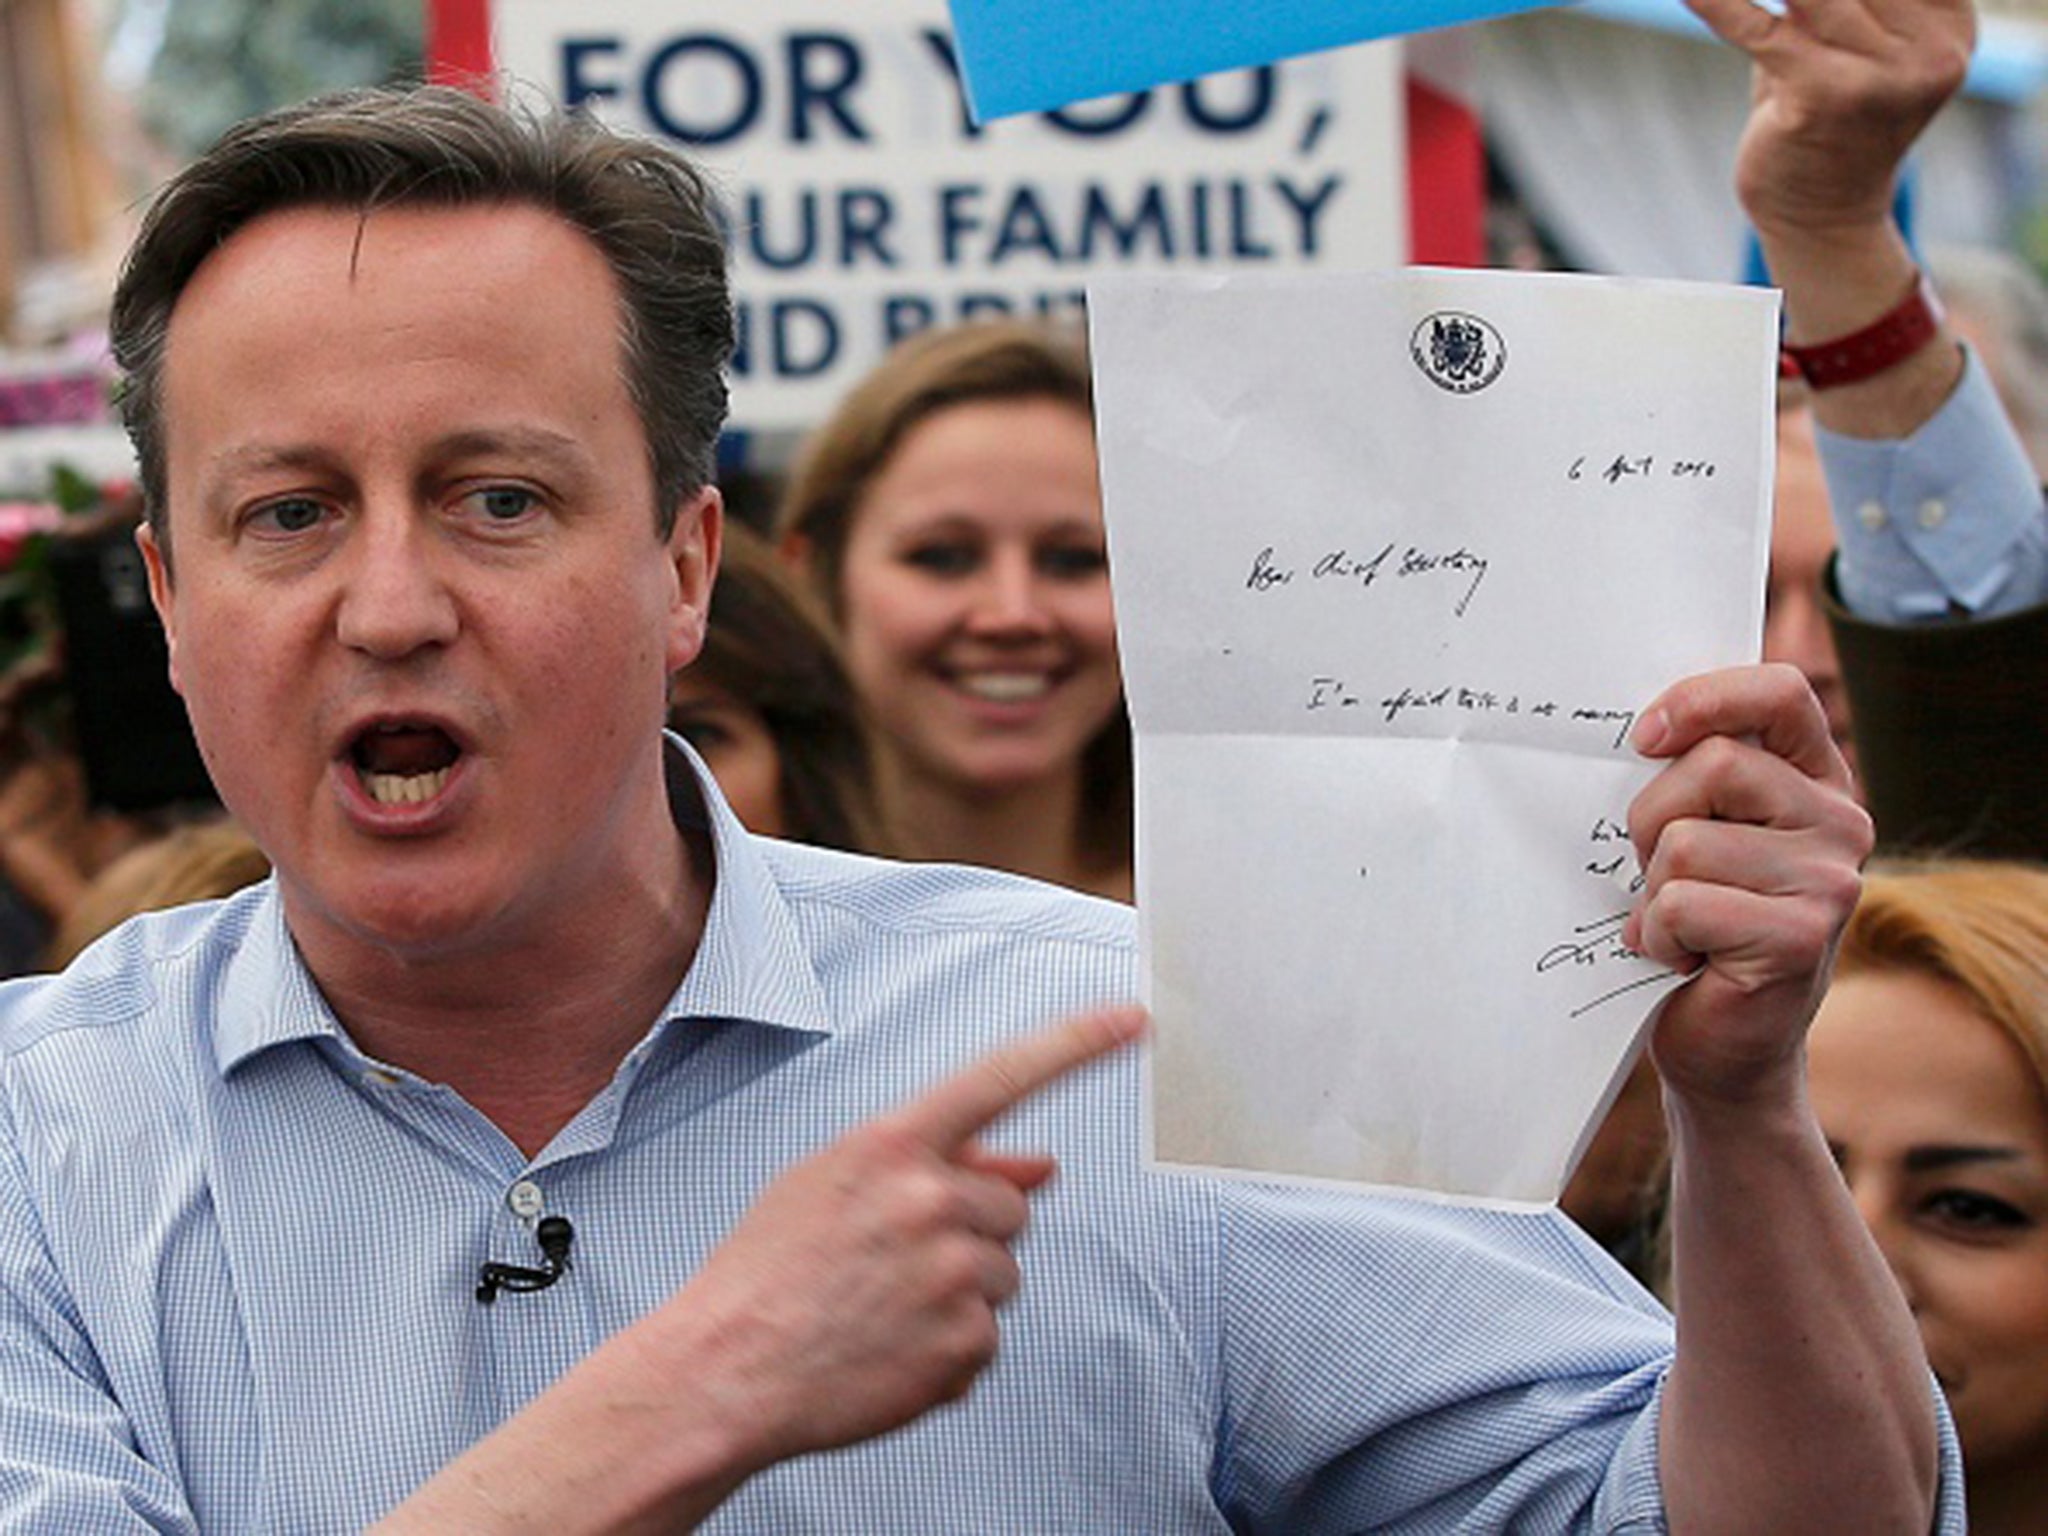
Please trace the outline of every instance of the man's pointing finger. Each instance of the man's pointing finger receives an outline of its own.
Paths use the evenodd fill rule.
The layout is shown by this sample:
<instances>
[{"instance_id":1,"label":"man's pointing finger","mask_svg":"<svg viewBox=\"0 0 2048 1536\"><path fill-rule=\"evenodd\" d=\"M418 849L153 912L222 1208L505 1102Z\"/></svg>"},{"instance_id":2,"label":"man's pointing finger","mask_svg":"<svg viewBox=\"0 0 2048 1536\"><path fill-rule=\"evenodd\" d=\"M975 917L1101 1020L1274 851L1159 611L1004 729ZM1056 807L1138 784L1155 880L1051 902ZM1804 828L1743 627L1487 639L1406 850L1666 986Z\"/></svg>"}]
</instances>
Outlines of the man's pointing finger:
<instances>
[{"instance_id":1,"label":"man's pointing finger","mask_svg":"<svg viewBox=\"0 0 2048 1536\"><path fill-rule=\"evenodd\" d=\"M890 1118L936 1150L951 1156L1010 1108L1062 1076L1139 1038L1146 1028L1146 1016L1141 1008L1123 1007L1077 1015L997 1048L899 1108Z\"/></svg>"}]
</instances>

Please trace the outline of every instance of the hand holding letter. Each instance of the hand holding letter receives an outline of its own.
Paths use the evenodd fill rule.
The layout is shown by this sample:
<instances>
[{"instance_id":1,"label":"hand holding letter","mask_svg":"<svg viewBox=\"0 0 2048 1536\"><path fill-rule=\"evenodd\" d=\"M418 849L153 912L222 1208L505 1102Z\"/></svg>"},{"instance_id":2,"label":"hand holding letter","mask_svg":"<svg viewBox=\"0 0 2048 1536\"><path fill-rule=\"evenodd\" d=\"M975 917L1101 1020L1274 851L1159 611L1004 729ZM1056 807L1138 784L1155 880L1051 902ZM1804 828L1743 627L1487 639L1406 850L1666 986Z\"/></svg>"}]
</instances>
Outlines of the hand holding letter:
<instances>
[{"instance_id":1,"label":"hand holding letter","mask_svg":"<svg viewBox=\"0 0 2048 1536\"><path fill-rule=\"evenodd\" d=\"M1653 1058L1668 1087L1682 1095L1730 1103L1796 1079L1801 1040L1825 986L1835 944L1860 891L1859 868L1873 846L1870 818L1852 798L1850 777L1811 689L1795 668L1769 665L1726 669L1679 682L1645 710L1635 738L1641 751L1670 763L1632 803L1630 829L1647 881L1622 938L1648 957L1695 974L1667 999L1651 1042Z\"/></svg>"},{"instance_id":2,"label":"hand holding letter","mask_svg":"<svg viewBox=\"0 0 2048 1536\"><path fill-rule=\"evenodd\" d=\"M1673 1158L1671 1223L1678 1352L1666 1388L1658 1455L1671 1529L1744 1531L1841 1529L1844 1509L1856 1530L1929 1530L1938 1480L1934 1418L1920 1339L1898 1287L1857 1212L1805 1100L1801 1047L1873 839L1815 696L1796 669L1772 664L1699 674L1665 691L1643 714L1636 745L1668 765L1634 800L1629 824L1647 879L1623 938L1653 958L1693 974L1666 998L1649 1046L1665 1085Z\"/></svg>"}]
</instances>

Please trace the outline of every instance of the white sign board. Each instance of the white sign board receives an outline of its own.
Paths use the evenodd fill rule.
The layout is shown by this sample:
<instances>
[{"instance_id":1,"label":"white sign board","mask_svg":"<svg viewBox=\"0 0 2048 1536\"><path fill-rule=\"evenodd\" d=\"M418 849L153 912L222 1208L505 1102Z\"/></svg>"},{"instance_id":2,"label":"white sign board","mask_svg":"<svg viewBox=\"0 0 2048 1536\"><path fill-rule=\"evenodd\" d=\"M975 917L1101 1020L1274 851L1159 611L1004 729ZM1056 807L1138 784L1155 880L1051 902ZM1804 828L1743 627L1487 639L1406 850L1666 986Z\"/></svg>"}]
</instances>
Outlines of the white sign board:
<instances>
[{"instance_id":1,"label":"white sign board","mask_svg":"<svg viewBox=\"0 0 2048 1536\"><path fill-rule=\"evenodd\" d=\"M943 0L873 0L858 6L803 0L694 5L636 0L493 0L494 55L502 73L615 123L685 143L714 174L728 199L742 339L734 370L734 425L757 430L811 426L892 342L929 325L994 313L1079 314L1088 278L1110 272L1383 269L1407 259L1400 58L1395 44L1353 48L974 128L965 113Z\"/></svg>"}]
</instances>

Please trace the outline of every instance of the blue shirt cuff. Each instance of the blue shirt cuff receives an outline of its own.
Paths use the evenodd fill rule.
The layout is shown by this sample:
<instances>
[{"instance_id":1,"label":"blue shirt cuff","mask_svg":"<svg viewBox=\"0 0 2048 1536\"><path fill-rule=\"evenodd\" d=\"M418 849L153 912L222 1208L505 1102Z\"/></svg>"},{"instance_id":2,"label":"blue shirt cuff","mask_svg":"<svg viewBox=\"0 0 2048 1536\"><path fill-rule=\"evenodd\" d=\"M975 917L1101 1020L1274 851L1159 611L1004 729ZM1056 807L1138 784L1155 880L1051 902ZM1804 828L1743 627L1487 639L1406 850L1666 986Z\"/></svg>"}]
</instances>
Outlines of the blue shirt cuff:
<instances>
[{"instance_id":1,"label":"blue shirt cuff","mask_svg":"<svg viewBox=\"0 0 2048 1536\"><path fill-rule=\"evenodd\" d=\"M2012 430L1981 360L1967 350L1964 375L1950 399L1916 432L1898 441L1849 438L1816 426L1840 547L1837 573L1843 599L1853 613L1877 621L1908 622L1948 617L1959 609L1984 616L2030 607L2048 591L2048 515L2038 477Z\"/></svg>"}]
</instances>

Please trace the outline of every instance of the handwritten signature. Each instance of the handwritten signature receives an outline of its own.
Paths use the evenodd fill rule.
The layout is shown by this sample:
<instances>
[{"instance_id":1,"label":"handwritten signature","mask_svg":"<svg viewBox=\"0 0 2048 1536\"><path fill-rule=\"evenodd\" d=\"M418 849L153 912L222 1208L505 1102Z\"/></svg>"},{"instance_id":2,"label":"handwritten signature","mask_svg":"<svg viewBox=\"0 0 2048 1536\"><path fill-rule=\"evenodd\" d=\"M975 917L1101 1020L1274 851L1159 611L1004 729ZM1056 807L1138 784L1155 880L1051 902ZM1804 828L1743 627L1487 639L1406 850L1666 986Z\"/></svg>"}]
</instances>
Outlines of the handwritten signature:
<instances>
[{"instance_id":1,"label":"handwritten signature","mask_svg":"<svg viewBox=\"0 0 2048 1536\"><path fill-rule=\"evenodd\" d=\"M1573 927L1573 939L1552 946L1535 964L1536 973L1542 974L1567 963L1583 966L1595 965L1601 961L1636 958L1635 954L1620 942L1620 933L1630 913L1626 910Z\"/></svg>"},{"instance_id":2,"label":"handwritten signature","mask_svg":"<svg viewBox=\"0 0 2048 1536\"><path fill-rule=\"evenodd\" d=\"M1581 968L1640 959L1640 955L1623 943L1620 936L1629 914L1625 910L1573 927L1572 937L1549 948L1535 963L1535 973L1544 974L1565 966ZM1571 1009L1567 1017L1576 1019L1595 1009L1637 990L1667 979L1668 972L1658 971L1648 976L1635 978L1609 990Z\"/></svg>"}]
</instances>

